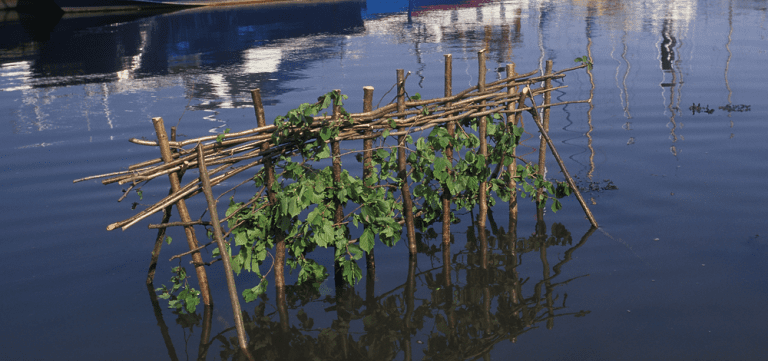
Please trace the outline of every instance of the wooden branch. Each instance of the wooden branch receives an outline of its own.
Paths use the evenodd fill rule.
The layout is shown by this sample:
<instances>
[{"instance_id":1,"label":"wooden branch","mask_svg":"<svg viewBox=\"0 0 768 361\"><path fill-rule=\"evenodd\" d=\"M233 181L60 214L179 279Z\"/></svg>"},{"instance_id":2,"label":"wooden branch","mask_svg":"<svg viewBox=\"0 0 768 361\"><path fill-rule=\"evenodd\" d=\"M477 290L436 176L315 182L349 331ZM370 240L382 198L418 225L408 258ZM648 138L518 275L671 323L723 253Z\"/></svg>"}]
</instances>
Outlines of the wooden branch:
<instances>
[{"instance_id":1,"label":"wooden branch","mask_svg":"<svg viewBox=\"0 0 768 361\"><path fill-rule=\"evenodd\" d=\"M523 95L528 97L531 101L533 105L533 108L530 112L533 117L534 121L539 129L540 133L545 140L557 162L569 185L576 196L590 223L595 227L599 227L595 219L581 195L578 188L568 172L552 141L549 136L548 136L536 110L536 104L534 99L530 92L530 88L526 87L523 91Z\"/></svg>"},{"instance_id":2,"label":"wooden branch","mask_svg":"<svg viewBox=\"0 0 768 361\"><path fill-rule=\"evenodd\" d=\"M216 242L215 240L207 243L192 250L176 255L170 258L169 261L173 261L173 260L199 251Z\"/></svg>"},{"instance_id":3,"label":"wooden branch","mask_svg":"<svg viewBox=\"0 0 768 361\"><path fill-rule=\"evenodd\" d=\"M178 226L185 226L202 225L206 225L206 226L211 224L210 222L199 220L195 220L197 221L183 222L173 222L157 224L149 224L148 227L150 229L159 229Z\"/></svg>"}]
</instances>

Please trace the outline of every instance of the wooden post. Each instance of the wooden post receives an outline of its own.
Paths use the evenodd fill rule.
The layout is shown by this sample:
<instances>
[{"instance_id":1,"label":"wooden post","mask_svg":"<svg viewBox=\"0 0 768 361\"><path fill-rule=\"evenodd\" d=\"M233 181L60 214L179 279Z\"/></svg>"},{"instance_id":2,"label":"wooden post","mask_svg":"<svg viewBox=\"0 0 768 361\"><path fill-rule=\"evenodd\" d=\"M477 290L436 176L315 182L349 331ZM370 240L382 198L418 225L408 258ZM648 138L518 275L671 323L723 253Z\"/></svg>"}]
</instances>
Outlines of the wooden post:
<instances>
[{"instance_id":1,"label":"wooden post","mask_svg":"<svg viewBox=\"0 0 768 361\"><path fill-rule=\"evenodd\" d=\"M443 184L442 203L443 208L442 221L442 241L443 273L445 287L451 287L451 267L450 250L451 234L450 230L451 226L451 209L452 197L447 185ZM452 54L445 54L444 97L452 96ZM453 146L449 144L444 151L446 158L451 166L453 163ZM446 126L449 136L453 138L455 131L455 122L449 122ZM452 300L452 294L448 294L448 298ZM450 104L446 104L448 107Z\"/></svg>"},{"instance_id":2,"label":"wooden post","mask_svg":"<svg viewBox=\"0 0 768 361\"><path fill-rule=\"evenodd\" d=\"M285 235L283 231L275 227L272 231L275 237L275 286L277 302L280 317L281 327L284 331L288 330L289 325L287 313L287 302L285 292L285 252ZM264 168L266 172L266 184L268 201L272 204L277 204L276 196L272 188L276 180L274 165L271 158L267 157L264 161ZM265 114L259 88L251 90L252 100L254 104L255 112L257 119L257 126L262 127L266 126L266 121ZM269 150L269 146L266 142L261 145L262 152Z\"/></svg>"},{"instance_id":3,"label":"wooden post","mask_svg":"<svg viewBox=\"0 0 768 361\"><path fill-rule=\"evenodd\" d=\"M338 188L342 188L341 179L341 157L339 140L333 138L330 143L331 144L332 162L332 175L334 187ZM331 126L335 127L339 127L339 120L340 108L336 103L341 94L339 88L333 91L335 92L337 98L333 100L333 110L331 122ZM334 212L334 224L338 227L344 227L341 224L343 220L343 205L340 199L336 198L331 201L336 202L336 208ZM334 263L335 278L335 285L338 293L340 289L344 287L342 268L337 259Z\"/></svg>"},{"instance_id":4,"label":"wooden post","mask_svg":"<svg viewBox=\"0 0 768 361\"><path fill-rule=\"evenodd\" d=\"M239 345L244 354L249 355L240 304L228 250L223 238L216 206L216 202L213 196L209 178L205 162L202 142L197 146L198 162L200 175L200 179L207 203L215 239L218 245L224 267L227 284L232 307Z\"/></svg>"},{"instance_id":5,"label":"wooden post","mask_svg":"<svg viewBox=\"0 0 768 361\"><path fill-rule=\"evenodd\" d=\"M201 255L199 251L191 254L199 284L202 300L204 305L213 305L206 273ZM162 117L156 117L152 119L157 136L162 160L166 163L173 161L172 155ZM185 233L189 249L193 250L199 247L193 226L184 226ZM190 222L191 219L185 203L184 199L180 199L176 203L179 215L182 222ZM169 180L171 184L171 191L174 193L180 189L180 181L177 173L173 172L168 174Z\"/></svg>"},{"instance_id":6,"label":"wooden post","mask_svg":"<svg viewBox=\"0 0 768 361\"><path fill-rule=\"evenodd\" d=\"M486 190L487 186L487 180L484 178L479 187L479 197L478 201L479 205L479 215L478 219L479 227L484 229L487 215L487 194ZM480 153L487 165L488 150L487 152L487 116L483 116L478 120L479 124L478 129L480 145L479 153ZM478 50L478 71L479 75L478 80L478 92L482 93L485 91L486 73L486 58L485 53L486 49ZM485 104L484 99L480 104Z\"/></svg>"},{"instance_id":7,"label":"wooden post","mask_svg":"<svg viewBox=\"0 0 768 361\"><path fill-rule=\"evenodd\" d=\"M568 172L553 143L544 129L539 117L536 104L529 86L526 86L522 93L521 98L522 99L527 96L531 99L532 107L529 111L533 117L534 121L548 145L570 187L574 192L587 218L594 227L599 227L595 219L579 191L578 188Z\"/></svg>"},{"instance_id":8,"label":"wooden post","mask_svg":"<svg viewBox=\"0 0 768 361\"><path fill-rule=\"evenodd\" d=\"M512 152L512 161L508 168L508 173L510 176L509 188L510 192L509 209L509 226L511 230L512 224L516 224L518 212L517 201L516 182L514 178L516 174L517 165L516 158L516 147ZM519 126L518 118L520 113L510 114L507 120L510 131L512 130L512 126ZM511 78L516 75L515 68L515 63L506 64L506 72L507 78ZM521 99L518 99L514 104L512 103L508 104L507 108L510 110L520 108ZM507 87L507 94L514 94L518 92L518 86Z\"/></svg>"},{"instance_id":9,"label":"wooden post","mask_svg":"<svg viewBox=\"0 0 768 361\"><path fill-rule=\"evenodd\" d=\"M540 139L539 151L538 168L539 166L538 174L545 178L546 174L546 143L543 133ZM542 114L542 118L543 132L549 133L549 114L550 110L549 107L545 107ZM551 98L551 79L547 78L545 81L545 86L546 91L544 94L544 101L543 105L547 105L550 104ZM539 205L542 194L544 190L539 188L537 195L536 204L537 202L537 213L543 213L544 209ZM547 60L545 68L545 75L551 75L553 63L552 60Z\"/></svg>"},{"instance_id":10,"label":"wooden post","mask_svg":"<svg viewBox=\"0 0 768 361\"><path fill-rule=\"evenodd\" d=\"M442 217L442 240L444 245L448 245L448 255L450 255L450 238L451 214L451 203L452 197L447 185L443 184L442 203L443 212ZM452 54L445 54L444 96L448 97L452 95ZM444 154L450 165L452 165L453 159L453 152L452 145L449 144L444 151ZM455 122L449 122L446 126L449 136L453 138L455 131ZM450 106L450 104L446 104L446 106ZM447 282L451 282L449 278Z\"/></svg>"},{"instance_id":11,"label":"wooden post","mask_svg":"<svg viewBox=\"0 0 768 361\"><path fill-rule=\"evenodd\" d=\"M373 174L372 155L373 139L369 137L364 138L363 166L363 175L364 185L368 186L367 181L368 183ZM366 289L368 294L369 284L370 282L370 293L373 294L373 280L375 280L375 260L374 249L371 249L366 255L367 276ZM363 112L368 112L372 111L372 104L374 87L370 86L363 87L364 93ZM364 132L366 136L371 136L373 131L370 128Z\"/></svg>"},{"instance_id":12,"label":"wooden post","mask_svg":"<svg viewBox=\"0 0 768 361\"><path fill-rule=\"evenodd\" d=\"M151 260L146 281L147 286L153 284L155 272L160 253L166 232L166 228L160 228L158 232L151 256ZM172 209L172 204L163 210L163 217L160 224L165 224L170 220ZM171 129L171 141L176 141L176 128L174 125ZM180 182L184 172L178 172L179 183ZM169 196L174 192L169 188Z\"/></svg>"},{"instance_id":13,"label":"wooden post","mask_svg":"<svg viewBox=\"0 0 768 361\"><path fill-rule=\"evenodd\" d=\"M403 199L403 212L407 233L409 253L414 257L417 252L415 236L415 229L413 213L413 202L411 198L409 186L407 179L406 160L406 155L405 151L406 145L406 134L398 135L398 176L402 183L401 191ZM397 69L397 86L398 90L397 97L397 111L402 113L405 109L404 69Z\"/></svg>"}]
</instances>

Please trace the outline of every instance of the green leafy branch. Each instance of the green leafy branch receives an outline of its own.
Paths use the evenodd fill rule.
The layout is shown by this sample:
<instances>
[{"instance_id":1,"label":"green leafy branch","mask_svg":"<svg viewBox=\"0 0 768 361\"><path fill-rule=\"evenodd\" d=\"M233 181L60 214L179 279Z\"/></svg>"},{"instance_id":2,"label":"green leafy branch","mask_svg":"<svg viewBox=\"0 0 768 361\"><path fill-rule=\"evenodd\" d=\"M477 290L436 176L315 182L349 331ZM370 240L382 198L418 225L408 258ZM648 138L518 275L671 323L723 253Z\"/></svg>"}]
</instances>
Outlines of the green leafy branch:
<instances>
[{"instance_id":1,"label":"green leafy branch","mask_svg":"<svg viewBox=\"0 0 768 361\"><path fill-rule=\"evenodd\" d=\"M581 63L586 65L588 70L590 70L591 71L593 67L593 63L590 60L588 56L584 55L585 56L575 58L574 61L575 62L581 62Z\"/></svg>"},{"instance_id":2,"label":"green leafy branch","mask_svg":"<svg viewBox=\"0 0 768 361\"><path fill-rule=\"evenodd\" d=\"M200 292L189 286L187 281L188 277L184 268L180 266L172 268L174 275L171 279L172 284L172 288L168 289L165 284L155 290L155 291L161 293L157 296L160 298L169 300L169 308L173 308L182 313L194 313L197 305L200 303ZM175 293L181 289L181 290L177 295Z\"/></svg>"}]
</instances>

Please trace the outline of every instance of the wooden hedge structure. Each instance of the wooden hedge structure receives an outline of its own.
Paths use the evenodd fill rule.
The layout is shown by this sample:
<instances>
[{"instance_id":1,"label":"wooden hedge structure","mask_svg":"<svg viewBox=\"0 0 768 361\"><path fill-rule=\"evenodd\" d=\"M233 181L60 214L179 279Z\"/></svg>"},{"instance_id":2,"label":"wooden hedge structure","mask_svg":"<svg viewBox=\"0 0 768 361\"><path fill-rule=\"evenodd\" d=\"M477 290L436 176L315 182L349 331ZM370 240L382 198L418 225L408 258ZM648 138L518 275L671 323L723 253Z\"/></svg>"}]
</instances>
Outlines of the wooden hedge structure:
<instances>
[{"instance_id":1,"label":"wooden hedge structure","mask_svg":"<svg viewBox=\"0 0 768 361\"><path fill-rule=\"evenodd\" d=\"M157 212L164 212L162 223L149 225L159 230L146 283L151 284L167 226L183 226L190 250L171 259L191 255L205 306L213 305L204 266L220 260L225 268L240 347L247 354L244 327L233 273L244 269L257 272L264 282L243 294L248 301L266 288L266 279L257 268L267 255L266 248L275 247L273 265L279 305L285 302L284 265L301 266L300 280L324 275L315 262L304 256L316 246L335 246L337 288L343 278L353 283L361 274L355 262L365 252L369 271L374 273L373 236L391 247L400 237L400 225L405 225L410 256L416 255L415 228L426 223L442 222L444 246L449 244L452 206L468 208L479 205L478 223L484 225L492 191L510 203L510 218L516 217L519 185L543 207L548 198L554 198L553 209L560 203L553 197L574 192L592 226L598 226L547 134L549 123L549 107L592 100L551 103L551 92L566 86L552 87L552 79L564 78L567 72L586 67L588 63L555 72L549 60L545 72L515 73L514 64L506 65L506 78L486 83L485 50L478 51L478 85L452 95L452 56L445 55L445 97L423 100L417 95L406 97L404 70L398 69L395 102L373 110L373 87L364 87L364 112L351 114L342 108L344 98L338 89L319 98L317 103L305 104L267 126L259 88L252 91L258 128L180 141L176 140L174 127L169 141L162 118L152 118L158 141L130 139L135 144L159 147L161 157L129 166L127 170L79 179L74 182L102 178L102 184L130 184L128 191L154 178L168 176L171 185L169 195L127 219L108 225L107 230L127 229ZM253 168L255 175L239 185L254 180L261 189L247 202L231 203L226 217L219 217L212 187ZM520 141L522 113L529 112L541 135L538 165L529 163L516 156L514 148ZM341 141L363 140L362 158L363 177L354 177L341 167L342 157L356 154L341 154ZM191 219L184 200L203 192L208 206L209 221ZM549 147L566 180L555 187L544 178L545 151ZM234 244L240 246L240 254L204 262L199 251L215 242L219 248L214 254L232 253ZM331 157L327 184L322 182L319 171L306 164ZM211 227L214 241L199 245L193 226ZM365 229L360 237L351 240L349 222L362 222ZM182 185L181 180L186 170L198 168L199 177ZM308 184L316 184L307 201L295 191ZM414 142L410 135L430 129L430 136ZM169 222L171 208L175 203L181 222ZM358 203L360 207L345 215L346 203ZM389 137L398 139L396 146L384 144ZM230 230L225 234L219 225L228 221ZM313 245L297 246L313 236ZM330 114L317 115L318 111L330 107ZM271 211L257 223L256 215ZM536 104L536 95L543 95L543 103ZM383 208L374 216L369 215L375 207ZM478 184L466 183L475 178Z\"/></svg>"}]
</instances>

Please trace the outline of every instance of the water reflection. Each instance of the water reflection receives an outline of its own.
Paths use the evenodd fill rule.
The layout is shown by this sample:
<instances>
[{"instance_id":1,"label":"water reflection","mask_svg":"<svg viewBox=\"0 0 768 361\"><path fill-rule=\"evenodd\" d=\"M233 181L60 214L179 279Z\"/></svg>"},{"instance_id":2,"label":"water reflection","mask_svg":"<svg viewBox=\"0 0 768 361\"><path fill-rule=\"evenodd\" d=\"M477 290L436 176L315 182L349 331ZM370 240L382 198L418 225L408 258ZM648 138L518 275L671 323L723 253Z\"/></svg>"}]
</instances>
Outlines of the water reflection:
<instances>
[{"instance_id":1,"label":"water reflection","mask_svg":"<svg viewBox=\"0 0 768 361\"><path fill-rule=\"evenodd\" d=\"M341 360L381 360L421 358L416 346L423 351L423 358L437 360L470 359L489 356L495 345L506 342L525 342L524 334L538 327L554 328L558 317L572 316L579 317L589 314L590 310L568 309L567 293L559 288L587 275L562 277L563 268L596 230L591 228L575 242L571 233L563 224L553 222L550 226L540 217L530 236L518 237L514 223L507 230L497 225L492 213L488 214L490 229L472 223L467 228L464 249L448 253L434 230L419 235L420 257L430 258L433 267L425 270L418 269L414 257L404 261L408 268L405 278L398 283L390 279L378 286L374 277L368 277L357 288L337 288L335 293L324 292L309 285L286 287L286 298L273 303L263 294L252 311L243 313L251 352L257 359L272 360L306 359ZM236 359L240 357L233 326L211 336L211 311L204 309L204 315L177 315L177 323L184 332L187 351L197 337L191 338L195 327L201 328L197 359L203 359L215 348L222 359ZM176 359L176 349L171 341L153 290L149 288L157 320L171 359ZM553 253L559 254L557 264L549 263ZM388 288L374 293L374 288L383 286Z\"/></svg>"},{"instance_id":2,"label":"water reflection","mask_svg":"<svg viewBox=\"0 0 768 361\"><path fill-rule=\"evenodd\" d=\"M242 74L236 79L224 80L242 85L258 83L268 78L287 79L277 71L306 66L309 52L317 60L336 53L339 44L335 41L328 42L321 38L286 45L284 40L322 34L351 34L362 30L361 1L353 1L284 5L269 5L213 9L196 9L164 13L148 11L102 15L67 15L59 19L40 18L27 15L3 22L3 31L12 31L21 35L3 39L0 44L3 63L25 61L30 65L28 87L50 87L99 82L113 83L125 80L199 70L208 70L233 66ZM195 95L221 95L228 92L227 86L223 89L220 81L213 79L205 86L199 88ZM269 47L276 43L282 43L282 47ZM259 78L258 74L272 74Z\"/></svg>"}]
</instances>

